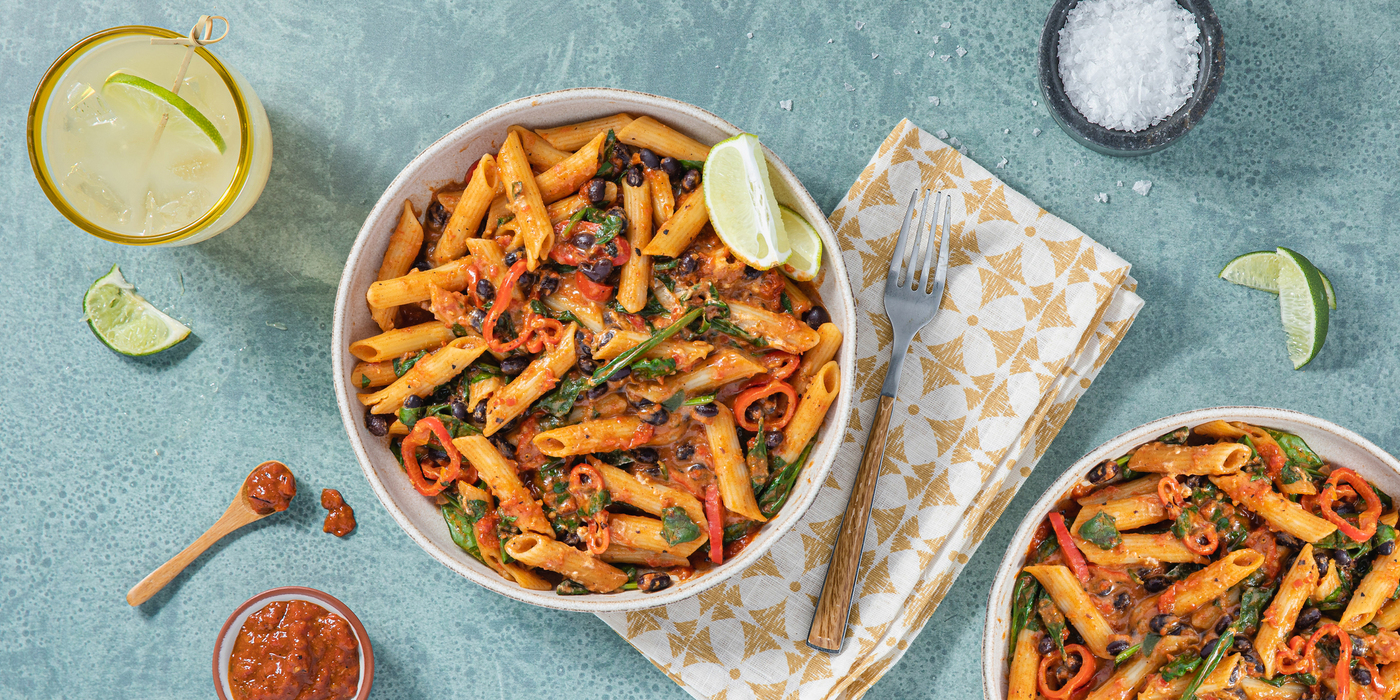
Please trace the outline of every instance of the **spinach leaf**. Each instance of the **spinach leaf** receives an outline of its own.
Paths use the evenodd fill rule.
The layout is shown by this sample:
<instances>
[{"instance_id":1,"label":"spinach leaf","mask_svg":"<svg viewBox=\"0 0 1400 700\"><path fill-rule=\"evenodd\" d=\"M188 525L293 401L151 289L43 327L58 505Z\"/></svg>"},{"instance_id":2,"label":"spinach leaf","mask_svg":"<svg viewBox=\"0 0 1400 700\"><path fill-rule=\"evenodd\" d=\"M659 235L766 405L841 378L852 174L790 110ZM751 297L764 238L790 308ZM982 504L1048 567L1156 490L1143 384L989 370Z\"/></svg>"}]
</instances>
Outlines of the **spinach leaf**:
<instances>
[{"instance_id":1,"label":"spinach leaf","mask_svg":"<svg viewBox=\"0 0 1400 700\"><path fill-rule=\"evenodd\" d=\"M406 373L420 360L429 353L426 351L420 351L417 355L406 360L399 358L395 358L392 362L393 369L397 377L401 377Z\"/></svg>"},{"instance_id":2,"label":"spinach leaf","mask_svg":"<svg viewBox=\"0 0 1400 700\"><path fill-rule=\"evenodd\" d=\"M678 506L662 509L662 535L668 544L673 546L688 542L693 541L701 536L700 528L686 513L684 509Z\"/></svg>"},{"instance_id":3,"label":"spinach leaf","mask_svg":"<svg viewBox=\"0 0 1400 700\"><path fill-rule=\"evenodd\" d=\"M786 313L793 314L795 315L795 311L790 299L785 291L780 294L781 306Z\"/></svg>"},{"instance_id":4,"label":"spinach leaf","mask_svg":"<svg viewBox=\"0 0 1400 700\"><path fill-rule=\"evenodd\" d=\"M1288 675L1278 674L1273 679L1268 679L1261 677L1254 679L1275 687L1281 687L1289 683L1295 683L1308 686L1313 686L1318 684L1318 680L1316 676L1310 673L1300 673Z\"/></svg>"},{"instance_id":5,"label":"spinach leaf","mask_svg":"<svg viewBox=\"0 0 1400 700\"><path fill-rule=\"evenodd\" d=\"M1190 434L1190 428L1183 426L1172 431L1157 438L1157 441L1169 445L1184 445Z\"/></svg>"},{"instance_id":6,"label":"spinach leaf","mask_svg":"<svg viewBox=\"0 0 1400 700\"><path fill-rule=\"evenodd\" d=\"M652 271L663 271L670 270L676 267L679 262L679 258L666 258L658 256L653 258Z\"/></svg>"},{"instance_id":7,"label":"spinach leaf","mask_svg":"<svg viewBox=\"0 0 1400 700\"><path fill-rule=\"evenodd\" d=\"M622 174L614 164L609 157L618 141L613 130L609 129L601 152L602 156L599 168L595 174L595 177L606 179L611 179Z\"/></svg>"},{"instance_id":8,"label":"spinach leaf","mask_svg":"<svg viewBox=\"0 0 1400 700\"><path fill-rule=\"evenodd\" d=\"M1035 557L1036 557L1036 563L1044 562L1059 550L1058 542L1055 537L1048 537L1037 546Z\"/></svg>"},{"instance_id":9,"label":"spinach leaf","mask_svg":"<svg viewBox=\"0 0 1400 700\"><path fill-rule=\"evenodd\" d=\"M1183 654L1161 668L1160 672L1163 679L1169 681L1180 677L1194 670L1201 665L1203 659L1199 656L1192 656Z\"/></svg>"},{"instance_id":10,"label":"spinach leaf","mask_svg":"<svg viewBox=\"0 0 1400 700\"><path fill-rule=\"evenodd\" d=\"M1194 700L1196 692L1205 678L1212 673L1233 645L1235 635L1235 631L1228 631L1218 639L1218 641L1211 653L1204 661L1181 697L1181 700ZM1164 672L1163 677L1167 677Z\"/></svg>"},{"instance_id":11,"label":"spinach leaf","mask_svg":"<svg viewBox=\"0 0 1400 700\"><path fill-rule=\"evenodd\" d=\"M455 337L459 337L458 338L466 336L468 333L467 329L459 323L454 322L452 326L452 331Z\"/></svg>"},{"instance_id":12,"label":"spinach leaf","mask_svg":"<svg viewBox=\"0 0 1400 700\"><path fill-rule=\"evenodd\" d=\"M643 380L657 379L674 373L676 369L676 361L671 358L650 358L637 361L633 366L633 375Z\"/></svg>"},{"instance_id":13,"label":"spinach leaf","mask_svg":"<svg viewBox=\"0 0 1400 700\"><path fill-rule=\"evenodd\" d=\"M624 219L615 215L607 216L600 222L598 231L595 234L595 245L600 246L605 245L618 236L621 231L625 228L626 223Z\"/></svg>"},{"instance_id":14,"label":"spinach leaf","mask_svg":"<svg viewBox=\"0 0 1400 700\"><path fill-rule=\"evenodd\" d=\"M540 399L537 405L547 412L557 417L563 417L571 411L579 395L585 390L600 384L619 369L630 365L640 356L679 331L700 316L702 309L696 308L689 311L665 329L653 333L651 337L623 353L596 371L591 377L586 375L567 379L560 383L554 391Z\"/></svg>"},{"instance_id":15,"label":"spinach leaf","mask_svg":"<svg viewBox=\"0 0 1400 700\"><path fill-rule=\"evenodd\" d=\"M612 466L621 468L626 466L635 462L635 459L621 451L613 451L605 453L596 453L593 455L600 460Z\"/></svg>"},{"instance_id":16,"label":"spinach leaf","mask_svg":"<svg viewBox=\"0 0 1400 700\"><path fill-rule=\"evenodd\" d=\"M1012 617L1009 635L1008 662L1014 654L1019 635L1034 614L1035 606L1041 590L1040 585L1033 575L1023 572L1018 577L1012 596Z\"/></svg>"},{"instance_id":17,"label":"spinach leaf","mask_svg":"<svg viewBox=\"0 0 1400 700\"><path fill-rule=\"evenodd\" d=\"M716 395L714 394L710 394L687 399L683 403L684 406L696 406L703 405L714 402Z\"/></svg>"},{"instance_id":18,"label":"spinach leaf","mask_svg":"<svg viewBox=\"0 0 1400 700\"><path fill-rule=\"evenodd\" d=\"M569 218L567 226L556 239L563 242L568 242L573 230L576 228L577 224L581 221L593 211L593 207L586 207L576 212Z\"/></svg>"},{"instance_id":19,"label":"spinach leaf","mask_svg":"<svg viewBox=\"0 0 1400 700\"><path fill-rule=\"evenodd\" d=\"M1261 613L1273 597L1275 592L1273 587L1265 588L1243 587L1241 595L1239 611L1231 629L1242 634L1251 634L1257 630Z\"/></svg>"},{"instance_id":20,"label":"spinach leaf","mask_svg":"<svg viewBox=\"0 0 1400 700\"><path fill-rule=\"evenodd\" d=\"M588 376L566 378L554 391L542 397L536 405L546 412L557 417L562 417L569 414L581 393L590 387Z\"/></svg>"},{"instance_id":21,"label":"spinach leaf","mask_svg":"<svg viewBox=\"0 0 1400 700\"><path fill-rule=\"evenodd\" d=\"M1142 653L1145 655L1150 655L1155 650L1155 646L1160 642L1161 636L1154 633L1149 633L1144 636L1143 642L1141 643L1142 649Z\"/></svg>"},{"instance_id":22,"label":"spinach leaf","mask_svg":"<svg viewBox=\"0 0 1400 700\"><path fill-rule=\"evenodd\" d=\"M667 313L667 309L661 305L661 304L653 294L648 294L647 302L641 310L639 310L637 315L648 317L660 315Z\"/></svg>"},{"instance_id":23,"label":"spinach leaf","mask_svg":"<svg viewBox=\"0 0 1400 700\"><path fill-rule=\"evenodd\" d=\"M441 511L454 543L469 554L480 561L484 561L480 552L473 525L480 516L474 519L467 513L451 504L445 504L441 506ZM481 501L470 501L470 503L484 505Z\"/></svg>"},{"instance_id":24,"label":"spinach leaf","mask_svg":"<svg viewBox=\"0 0 1400 700\"><path fill-rule=\"evenodd\" d=\"M1115 666L1120 665L1130 659L1142 649L1142 644L1140 643L1132 646L1117 655L1114 660Z\"/></svg>"},{"instance_id":25,"label":"spinach leaf","mask_svg":"<svg viewBox=\"0 0 1400 700\"><path fill-rule=\"evenodd\" d=\"M709 287L709 293L705 305L707 308L716 310L715 318L728 318L730 315L730 309L727 303L720 297L714 284L710 282Z\"/></svg>"},{"instance_id":26,"label":"spinach leaf","mask_svg":"<svg viewBox=\"0 0 1400 700\"><path fill-rule=\"evenodd\" d=\"M1101 511L1081 525L1078 531L1079 537L1097 546L1103 550L1110 550L1122 543L1122 538L1116 526L1116 518L1105 512Z\"/></svg>"},{"instance_id":27,"label":"spinach leaf","mask_svg":"<svg viewBox=\"0 0 1400 700\"><path fill-rule=\"evenodd\" d=\"M585 595L589 594L588 589L582 585L570 579L564 579L557 585L555 590L557 595L563 595L567 596L578 595Z\"/></svg>"},{"instance_id":28,"label":"spinach leaf","mask_svg":"<svg viewBox=\"0 0 1400 700\"><path fill-rule=\"evenodd\" d=\"M398 412L398 418L405 426L411 430L416 424L416 422L425 414L425 408L421 406L417 408L400 408Z\"/></svg>"},{"instance_id":29,"label":"spinach leaf","mask_svg":"<svg viewBox=\"0 0 1400 700\"><path fill-rule=\"evenodd\" d=\"M736 541L740 539L748 534L752 523L749 521L743 521L723 527L723 543L726 544Z\"/></svg>"},{"instance_id":30,"label":"spinach leaf","mask_svg":"<svg viewBox=\"0 0 1400 700\"><path fill-rule=\"evenodd\" d=\"M689 160L677 159L679 164L681 165L684 170L699 170L703 172L705 161L695 160Z\"/></svg>"},{"instance_id":31,"label":"spinach leaf","mask_svg":"<svg viewBox=\"0 0 1400 700\"><path fill-rule=\"evenodd\" d=\"M685 395L683 390L679 390L675 393L660 403L661 406L666 409L669 413L673 413L681 407L685 402Z\"/></svg>"},{"instance_id":32,"label":"spinach leaf","mask_svg":"<svg viewBox=\"0 0 1400 700\"><path fill-rule=\"evenodd\" d=\"M1065 617L1055 604L1047 592L1042 589L1036 605L1037 611L1041 619L1043 627L1058 649L1062 659L1065 658L1064 641L1067 634L1067 625Z\"/></svg>"},{"instance_id":33,"label":"spinach leaf","mask_svg":"<svg viewBox=\"0 0 1400 700\"><path fill-rule=\"evenodd\" d=\"M605 489L600 489L592 494L581 507L581 511L585 517L591 517L602 511L605 507L613 502L609 491Z\"/></svg>"},{"instance_id":34,"label":"spinach leaf","mask_svg":"<svg viewBox=\"0 0 1400 700\"><path fill-rule=\"evenodd\" d=\"M492 377L502 377L504 376L500 369L495 365L483 363L478 363L469 367L467 374L467 381L468 385L476 383Z\"/></svg>"},{"instance_id":35,"label":"spinach leaf","mask_svg":"<svg viewBox=\"0 0 1400 700\"><path fill-rule=\"evenodd\" d=\"M1265 428L1266 432L1270 434L1282 449L1289 463L1296 463L1300 466L1316 470L1324 465L1323 461L1306 443L1301 437L1290 433Z\"/></svg>"},{"instance_id":36,"label":"spinach leaf","mask_svg":"<svg viewBox=\"0 0 1400 700\"><path fill-rule=\"evenodd\" d=\"M721 332L744 341L756 348L761 348L769 346L767 340L759 336L750 333L740 328L727 320L718 318L708 320L709 326Z\"/></svg>"},{"instance_id":37,"label":"spinach leaf","mask_svg":"<svg viewBox=\"0 0 1400 700\"><path fill-rule=\"evenodd\" d=\"M773 475L767 487L758 499L761 513L766 517L771 518L783 507L814 444L814 440L809 442L800 455L792 463L786 463L780 456L774 455L771 458L773 469Z\"/></svg>"},{"instance_id":38,"label":"spinach leaf","mask_svg":"<svg viewBox=\"0 0 1400 700\"><path fill-rule=\"evenodd\" d=\"M368 375L362 375L360 385L361 383L361 388L368 388L371 382Z\"/></svg>"}]
</instances>

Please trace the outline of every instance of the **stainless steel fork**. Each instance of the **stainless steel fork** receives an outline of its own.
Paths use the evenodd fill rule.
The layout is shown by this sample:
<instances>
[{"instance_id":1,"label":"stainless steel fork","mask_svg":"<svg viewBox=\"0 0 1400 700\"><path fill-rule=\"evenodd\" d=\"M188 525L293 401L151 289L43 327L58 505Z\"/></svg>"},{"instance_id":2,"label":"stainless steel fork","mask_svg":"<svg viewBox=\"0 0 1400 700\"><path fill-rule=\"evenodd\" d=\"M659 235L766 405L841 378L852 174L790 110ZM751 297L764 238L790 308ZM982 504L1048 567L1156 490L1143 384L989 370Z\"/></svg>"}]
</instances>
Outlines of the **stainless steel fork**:
<instances>
[{"instance_id":1,"label":"stainless steel fork","mask_svg":"<svg viewBox=\"0 0 1400 700\"><path fill-rule=\"evenodd\" d=\"M879 404L837 540L832 551L822 593L816 608L807 641L812 648L829 653L839 653L842 647L871 505L884 454L888 426L904 360L914 335L934 318L939 308L946 283L950 238L951 196L927 191L918 210L918 223L911 234L910 230L919 193L917 189L913 194L894 249L884 292L885 311L894 332L892 353L881 391ZM940 211L943 219L937 259L933 258Z\"/></svg>"}]
</instances>

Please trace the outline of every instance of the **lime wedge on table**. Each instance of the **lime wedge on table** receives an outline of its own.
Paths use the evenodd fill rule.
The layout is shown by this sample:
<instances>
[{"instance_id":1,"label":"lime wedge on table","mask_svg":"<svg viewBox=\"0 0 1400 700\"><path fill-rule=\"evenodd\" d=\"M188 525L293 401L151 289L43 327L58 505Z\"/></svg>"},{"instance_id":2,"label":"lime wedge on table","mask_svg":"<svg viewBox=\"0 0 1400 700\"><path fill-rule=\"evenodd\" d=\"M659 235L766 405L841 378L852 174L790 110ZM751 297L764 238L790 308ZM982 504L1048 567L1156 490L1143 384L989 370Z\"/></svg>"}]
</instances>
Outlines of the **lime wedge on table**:
<instances>
[{"instance_id":1,"label":"lime wedge on table","mask_svg":"<svg viewBox=\"0 0 1400 700\"><path fill-rule=\"evenodd\" d=\"M1317 269L1304 256L1281 246L1277 251L1279 266L1277 281L1282 322L1287 338L1287 352L1296 369L1300 369L1311 361L1322 348L1327 333L1329 314L1323 278Z\"/></svg>"},{"instance_id":2,"label":"lime wedge on table","mask_svg":"<svg viewBox=\"0 0 1400 700\"><path fill-rule=\"evenodd\" d=\"M795 280L806 281L814 279L821 266L822 243L819 235L811 225L793 210L783 205L779 205L782 224L791 248L791 254L787 262L783 267L783 271Z\"/></svg>"},{"instance_id":3,"label":"lime wedge on table","mask_svg":"<svg viewBox=\"0 0 1400 700\"><path fill-rule=\"evenodd\" d=\"M771 185L765 158L756 135L741 134L714 145L705 162L703 177L705 202L713 227L720 238L740 260L757 269L770 269L787 262L791 252L781 216Z\"/></svg>"},{"instance_id":4,"label":"lime wedge on table","mask_svg":"<svg viewBox=\"0 0 1400 700\"><path fill-rule=\"evenodd\" d=\"M1279 259L1275 251L1256 251L1236 257L1222 270L1219 276L1232 283L1276 294L1278 290ZM1319 270L1328 304L1330 309L1337 309L1334 292L1329 278Z\"/></svg>"},{"instance_id":5,"label":"lime wedge on table","mask_svg":"<svg viewBox=\"0 0 1400 700\"><path fill-rule=\"evenodd\" d=\"M94 282L85 295L83 301L85 319L95 335L112 350L128 356L150 355L169 348L183 341L190 333L190 329L157 309L134 291L134 287L125 280L118 267L114 265L108 273Z\"/></svg>"},{"instance_id":6,"label":"lime wedge on table","mask_svg":"<svg viewBox=\"0 0 1400 700\"><path fill-rule=\"evenodd\" d=\"M125 72L115 72L108 77L103 86L103 92L111 98L134 109L154 124L159 121L161 114L170 114L166 130L196 140L208 141L222 154L226 148L225 140L213 123L188 101L171 91L146 79Z\"/></svg>"}]
</instances>

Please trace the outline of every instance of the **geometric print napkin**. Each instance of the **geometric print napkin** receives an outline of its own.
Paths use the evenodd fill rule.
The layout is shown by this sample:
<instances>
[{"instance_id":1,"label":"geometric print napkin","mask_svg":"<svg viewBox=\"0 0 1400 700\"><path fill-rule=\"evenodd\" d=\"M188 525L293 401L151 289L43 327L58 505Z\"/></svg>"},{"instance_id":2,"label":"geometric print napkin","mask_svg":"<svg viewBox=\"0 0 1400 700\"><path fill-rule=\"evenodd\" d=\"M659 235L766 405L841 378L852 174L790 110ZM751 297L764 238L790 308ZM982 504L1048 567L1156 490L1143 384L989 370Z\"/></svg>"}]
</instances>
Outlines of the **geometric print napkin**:
<instances>
[{"instance_id":1,"label":"geometric print napkin","mask_svg":"<svg viewBox=\"0 0 1400 700\"><path fill-rule=\"evenodd\" d=\"M854 391L854 412L833 470L804 519L750 568L697 597L649 610L598 615L692 696L717 700L858 698L897 662L940 603L961 570L1038 461L1143 307L1128 263L1069 224L1047 212L942 141L905 120L896 126L828 220L838 236L857 302L857 377L843 379L843 391ZM810 649L804 642L865 443L891 350L892 332L883 310L883 282L909 197L916 187L953 192L949 272L940 314L914 338L895 405L842 653L830 655Z\"/></svg>"}]
</instances>

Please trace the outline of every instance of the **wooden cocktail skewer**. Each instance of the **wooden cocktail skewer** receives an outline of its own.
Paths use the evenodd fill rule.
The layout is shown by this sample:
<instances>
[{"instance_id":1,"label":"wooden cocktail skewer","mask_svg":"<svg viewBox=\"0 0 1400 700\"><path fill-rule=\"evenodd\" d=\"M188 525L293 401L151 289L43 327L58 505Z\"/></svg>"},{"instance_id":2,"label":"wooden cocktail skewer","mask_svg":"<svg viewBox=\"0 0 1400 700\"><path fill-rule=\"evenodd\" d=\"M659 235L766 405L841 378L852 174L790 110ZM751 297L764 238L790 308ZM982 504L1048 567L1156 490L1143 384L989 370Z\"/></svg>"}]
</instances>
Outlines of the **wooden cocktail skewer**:
<instances>
[{"instance_id":1,"label":"wooden cocktail skewer","mask_svg":"<svg viewBox=\"0 0 1400 700\"><path fill-rule=\"evenodd\" d=\"M178 95L195 51L198 47L216 43L227 37L231 26L225 16L200 16L200 18L186 37L174 38L150 38L151 45L184 45L188 47L172 87L171 91ZM169 118L169 112L163 112L152 141L146 155L140 172L144 175L167 125ZM214 20L223 20L225 24L225 31L215 39L211 35L215 24Z\"/></svg>"}]
</instances>

